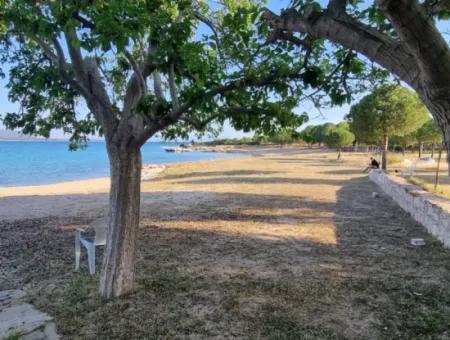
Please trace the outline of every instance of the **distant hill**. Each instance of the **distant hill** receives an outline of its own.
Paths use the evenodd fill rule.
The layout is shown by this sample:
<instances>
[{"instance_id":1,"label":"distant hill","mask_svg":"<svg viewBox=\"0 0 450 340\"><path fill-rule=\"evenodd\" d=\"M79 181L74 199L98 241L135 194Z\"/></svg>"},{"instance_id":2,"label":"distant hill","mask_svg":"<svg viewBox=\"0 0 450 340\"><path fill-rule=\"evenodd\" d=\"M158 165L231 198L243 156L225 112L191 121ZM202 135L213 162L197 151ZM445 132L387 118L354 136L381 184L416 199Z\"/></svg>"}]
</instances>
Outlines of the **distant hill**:
<instances>
[{"instance_id":1,"label":"distant hill","mask_svg":"<svg viewBox=\"0 0 450 340\"><path fill-rule=\"evenodd\" d=\"M1 130L0 128L0 140L41 140L44 138L33 136L25 135L21 133L9 130Z\"/></svg>"}]
</instances>

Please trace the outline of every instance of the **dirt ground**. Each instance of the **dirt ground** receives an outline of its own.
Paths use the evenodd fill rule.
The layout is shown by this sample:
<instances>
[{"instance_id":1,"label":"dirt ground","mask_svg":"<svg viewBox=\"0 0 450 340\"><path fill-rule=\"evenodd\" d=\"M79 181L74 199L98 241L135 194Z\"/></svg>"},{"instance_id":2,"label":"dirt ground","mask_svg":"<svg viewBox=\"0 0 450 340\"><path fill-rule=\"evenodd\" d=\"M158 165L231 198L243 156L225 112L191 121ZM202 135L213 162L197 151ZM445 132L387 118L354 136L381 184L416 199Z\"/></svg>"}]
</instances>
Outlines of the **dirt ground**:
<instances>
[{"instance_id":1,"label":"dirt ground","mask_svg":"<svg viewBox=\"0 0 450 340\"><path fill-rule=\"evenodd\" d=\"M74 272L73 229L103 214L107 200L106 194L0 197L0 210L4 218L0 225L0 289L26 288L36 306L54 316L60 333L67 339L419 339L450 339L450 250L445 249L406 213L384 194L374 199L371 194L379 190L361 171L368 155L345 154L340 162L333 153L292 150L282 154L275 153L251 157L172 165L158 178L143 183L142 221L139 235L136 291L123 298L104 302L96 297L97 276L89 277L86 258L82 257L81 272ZM7 206L14 207L21 202L25 215L29 204L32 218L7 219ZM418 248L408 245L412 237L425 237L426 246ZM50 201L55 203L52 212L39 208L40 201L44 206ZM101 250L97 254L97 264L101 263Z\"/></svg>"}]
</instances>

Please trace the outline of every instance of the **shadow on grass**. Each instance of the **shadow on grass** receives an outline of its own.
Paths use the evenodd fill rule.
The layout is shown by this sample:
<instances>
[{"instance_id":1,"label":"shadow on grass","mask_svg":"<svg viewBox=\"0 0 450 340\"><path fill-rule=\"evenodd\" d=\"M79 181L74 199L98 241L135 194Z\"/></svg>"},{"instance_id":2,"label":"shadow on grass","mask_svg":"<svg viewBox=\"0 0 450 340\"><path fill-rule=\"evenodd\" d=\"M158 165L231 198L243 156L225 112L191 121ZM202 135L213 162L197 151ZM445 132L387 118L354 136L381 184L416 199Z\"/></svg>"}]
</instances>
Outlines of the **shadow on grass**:
<instances>
[{"instance_id":1,"label":"shadow on grass","mask_svg":"<svg viewBox=\"0 0 450 340\"><path fill-rule=\"evenodd\" d=\"M313 185L331 185L338 186L343 185L345 181L341 180L318 178L299 178L277 177L239 177L235 176L233 177L213 178L203 179L199 179L182 181L178 181L177 183L184 184L189 184L196 185L194 184L212 185L235 184L262 184L266 185L277 184L290 184Z\"/></svg>"},{"instance_id":2,"label":"shadow on grass","mask_svg":"<svg viewBox=\"0 0 450 340\"><path fill-rule=\"evenodd\" d=\"M196 172L192 172L184 174L170 175L166 175L152 179L151 181L169 180L176 179L180 179L196 177L216 177L220 176L224 177L231 176L239 176L262 175L271 175L277 173L281 173L284 171L273 171L241 170L237 170L235 171L214 171Z\"/></svg>"},{"instance_id":3,"label":"shadow on grass","mask_svg":"<svg viewBox=\"0 0 450 340\"><path fill-rule=\"evenodd\" d=\"M336 225L338 230L338 248L342 257L340 261L352 276L349 284L351 309L358 312L360 316L365 315L368 322L378 325L378 338L423 338L448 337L450 328L450 310L444 306L450 302L449 290L450 286L450 251L446 249L407 213L403 210L385 194L375 199L369 194L373 191L382 191L364 178L349 180L338 192L337 203ZM424 237L427 245L423 248L410 246L410 238Z\"/></svg>"},{"instance_id":4,"label":"shadow on grass","mask_svg":"<svg viewBox=\"0 0 450 340\"><path fill-rule=\"evenodd\" d=\"M362 173L363 168L359 169L335 169L327 171L321 171L322 174L333 175L363 175L363 171Z\"/></svg>"},{"instance_id":5,"label":"shadow on grass","mask_svg":"<svg viewBox=\"0 0 450 340\"><path fill-rule=\"evenodd\" d=\"M68 220L42 219L0 224L0 257L2 261L2 289L26 286L31 290L32 302L55 317L60 330L65 337L134 339L143 338L232 337L286 339L317 338L321 339L338 338L444 338L449 335L450 305L450 254L384 194L373 200L371 193L378 190L366 177L341 182L336 202L318 202L295 196L197 192L163 192L143 195L145 217L138 235L137 291L120 299L102 301L96 297L96 278L86 276L86 259L82 257L82 272L73 273L73 229L61 228L61 224L87 222L82 218ZM336 240L335 244L314 241L302 234L301 227L306 223L314 224L321 218L332 224ZM267 211L270 221L260 229L271 229L272 235L246 233L245 228L238 232L242 221L250 217L259 223L268 216L255 214L252 210ZM280 209L279 220L293 220L299 228L297 234L272 237L278 230L270 211ZM425 237L427 244L423 249L409 246L410 237ZM234 232L212 227L217 219L229 222ZM192 228L175 226L186 221L192 222ZM169 220L175 227L163 226ZM318 232L326 226L317 223ZM102 260L100 250L96 261Z\"/></svg>"}]
</instances>

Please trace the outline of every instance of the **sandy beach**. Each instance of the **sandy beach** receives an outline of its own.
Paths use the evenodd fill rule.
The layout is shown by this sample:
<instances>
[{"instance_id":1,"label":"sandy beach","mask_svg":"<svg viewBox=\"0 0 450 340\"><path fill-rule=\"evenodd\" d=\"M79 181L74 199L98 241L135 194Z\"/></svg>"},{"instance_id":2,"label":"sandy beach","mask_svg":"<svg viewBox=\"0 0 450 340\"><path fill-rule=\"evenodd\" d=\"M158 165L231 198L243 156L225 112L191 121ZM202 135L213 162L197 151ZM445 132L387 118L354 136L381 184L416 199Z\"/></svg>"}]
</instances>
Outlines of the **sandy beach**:
<instances>
[{"instance_id":1,"label":"sandy beach","mask_svg":"<svg viewBox=\"0 0 450 340\"><path fill-rule=\"evenodd\" d=\"M368 158L366 154L344 154L341 161L337 161L335 152L289 148L265 150L251 157L173 164L151 180L142 182L141 220L138 238L136 290L125 298L102 302L97 295L98 274L89 277L84 252L79 273L74 271L74 229L104 215L107 209L109 184L107 178L34 187L4 188L0 190L0 289L25 289L34 305L54 317L59 333L66 339L140 339L144 338L237 339L331 339L431 338L448 334L450 290L450 253L374 184L361 171ZM417 237L426 239L426 247L413 248L408 241ZM96 252L98 266L103 258L100 246ZM371 196L374 191L380 192L376 199Z\"/></svg>"},{"instance_id":2,"label":"sandy beach","mask_svg":"<svg viewBox=\"0 0 450 340\"><path fill-rule=\"evenodd\" d=\"M24 186L0 187L0 211L0 220L14 220L28 218L37 218L49 216L57 216L62 217L83 215L96 216L104 212L107 197L104 195L109 193L110 183L109 177L101 177L92 179L62 182L52 184ZM167 168L169 173L193 168L208 168L217 164L232 164L238 160L225 159L179 163L175 163L168 165L143 165L142 178L142 193L158 190L158 186L148 182L154 178L162 175ZM232 148L233 152L238 154L239 160L256 156L275 154L286 154L304 152L304 148L298 147L258 146Z\"/></svg>"}]
</instances>

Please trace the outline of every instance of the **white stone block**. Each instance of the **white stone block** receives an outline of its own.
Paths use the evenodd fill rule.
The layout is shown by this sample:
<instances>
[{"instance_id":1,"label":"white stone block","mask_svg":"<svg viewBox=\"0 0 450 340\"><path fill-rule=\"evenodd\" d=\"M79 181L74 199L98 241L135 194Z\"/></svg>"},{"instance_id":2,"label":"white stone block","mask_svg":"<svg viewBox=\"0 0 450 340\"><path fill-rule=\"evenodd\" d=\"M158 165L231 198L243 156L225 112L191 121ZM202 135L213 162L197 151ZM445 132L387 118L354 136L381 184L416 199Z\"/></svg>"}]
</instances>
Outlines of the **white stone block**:
<instances>
[{"instance_id":1,"label":"white stone block","mask_svg":"<svg viewBox=\"0 0 450 340\"><path fill-rule=\"evenodd\" d=\"M445 208L449 205L445 206L436 202L442 202L442 199L437 199L435 195L424 191L422 188L411 184L400 178L387 175L380 171L373 171L368 175L372 181L378 184L383 191L390 196L406 211L410 213L415 220L425 226L430 233L443 242L445 246L450 247L450 208Z\"/></svg>"}]
</instances>

